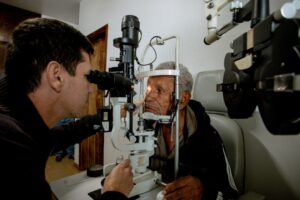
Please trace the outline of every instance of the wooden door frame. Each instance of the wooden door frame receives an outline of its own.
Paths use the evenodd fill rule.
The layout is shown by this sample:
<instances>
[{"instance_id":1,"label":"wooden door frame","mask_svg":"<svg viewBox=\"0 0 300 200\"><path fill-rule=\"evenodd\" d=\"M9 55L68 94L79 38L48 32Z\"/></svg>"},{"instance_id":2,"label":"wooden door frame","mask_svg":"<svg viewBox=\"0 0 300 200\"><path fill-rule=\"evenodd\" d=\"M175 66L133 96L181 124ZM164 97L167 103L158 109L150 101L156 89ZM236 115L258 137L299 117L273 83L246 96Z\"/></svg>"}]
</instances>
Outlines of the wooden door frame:
<instances>
[{"instance_id":1,"label":"wooden door frame","mask_svg":"<svg viewBox=\"0 0 300 200\"><path fill-rule=\"evenodd\" d=\"M91 165L96 164L103 164L104 152L104 134L102 133L97 133L97 134L88 138L89 142L84 141L80 143L79 150L79 163L78 167L81 171L85 169ZM105 71L106 69L107 49L108 28L108 27L107 23L106 25L91 33L87 36L90 41L94 44L96 42L101 39L104 40L104 47L105 55L103 63L105 63L103 68L99 69ZM102 151L102 155L99 155L99 157L90 158L86 159L87 158L83 159L83 157L87 155L86 153L86 149L90 150L91 149L96 149L96 153L99 147ZM96 105L97 109L102 107L104 105L100 105L103 104L97 102Z\"/></svg>"},{"instance_id":2,"label":"wooden door frame","mask_svg":"<svg viewBox=\"0 0 300 200\"><path fill-rule=\"evenodd\" d=\"M108 31L108 24L105 25L97 30L91 33L87 36L88 38L92 43L97 40L103 37L104 39L105 37L105 45L106 43L105 47L106 53L107 51L107 47ZM105 64L106 62L106 57L105 59Z\"/></svg>"}]
</instances>

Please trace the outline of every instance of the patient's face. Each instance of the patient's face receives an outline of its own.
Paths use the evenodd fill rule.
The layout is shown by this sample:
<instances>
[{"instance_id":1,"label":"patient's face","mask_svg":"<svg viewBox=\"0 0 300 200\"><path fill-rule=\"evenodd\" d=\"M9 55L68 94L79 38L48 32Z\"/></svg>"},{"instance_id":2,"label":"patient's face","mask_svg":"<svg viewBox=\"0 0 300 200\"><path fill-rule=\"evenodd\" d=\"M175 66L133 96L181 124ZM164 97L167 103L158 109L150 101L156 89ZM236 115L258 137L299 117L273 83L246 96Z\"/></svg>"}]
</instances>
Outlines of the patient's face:
<instances>
[{"instance_id":1,"label":"patient's face","mask_svg":"<svg viewBox=\"0 0 300 200\"><path fill-rule=\"evenodd\" d=\"M166 115L170 109L170 108L172 104L172 96L174 89L174 77L166 76L153 76L148 79L146 96L145 99L145 112L151 112L155 114L164 115Z\"/></svg>"}]
</instances>

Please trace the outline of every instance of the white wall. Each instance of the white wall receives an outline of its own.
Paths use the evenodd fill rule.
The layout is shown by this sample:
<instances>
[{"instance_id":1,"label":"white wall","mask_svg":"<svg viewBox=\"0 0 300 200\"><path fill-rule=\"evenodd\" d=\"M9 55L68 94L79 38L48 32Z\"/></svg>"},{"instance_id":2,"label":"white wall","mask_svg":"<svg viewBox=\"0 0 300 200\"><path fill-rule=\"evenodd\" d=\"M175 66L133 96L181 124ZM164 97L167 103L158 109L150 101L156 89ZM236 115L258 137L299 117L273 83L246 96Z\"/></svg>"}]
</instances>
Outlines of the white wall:
<instances>
[{"instance_id":1,"label":"white wall","mask_svg":"<svg viewBox=\"0 0 300 200\"><path fill-rule=\"evenodd\" d=\"M70 25L79 30L79 25L77 24L75 24L69 21L62 20L58 18L50 16L44 14L43 13L41 17L43 18L54 19L55 19L63 22L68 24L69 25Z\"/></svg>"},{"instance_id":2,"label":"white wall","mask_svg":"<svg viewBox=\"0 0 300 200\"><path fill-rule=\"evenodd\" d=\"M23 9L44 15L51 16L55 18L63 21L67 21L71 23L76 24L78 25L79 11L79 2L82 0L0 0L0 2Z\"/></svg>"},{"instance_id":3,"label":"white wall","mask_svg":"<svg viewBox=\"0 0 300 200\"><path fill-rule=\"evenodd\" d=\"M121 21L123 16L128 15L134 15L138 17L140 22L140 28L144 34L137 53L138 57L140 57L146 45L154 35L159 35L162 37L173 35L178 35L180 38L180 56L179 61L188 67L193 75L200 71L223 68L223 62L225 54L230 51L229 45L232 40L249 29L248 23L243 24L226 34L217 42L207 47L203 42L203 38L206 36L207 32L203 0L117 0L82 0L80 5L79 24L79 29L86 35L107 24L109 25L108 42L108 57L119 57L119 49L113 47L113 39L122 36L121 27ZM169 60L174 60L174 43L171 42L163 47L157 47L158 58L155 65L161 62ZM114 161L113 149L110 148L109 135L105 135L105 150L104 163ZM286 0L270 0L271 11L277 10L284 2L289 2ZM118 64L107 59L107 67L113 67ZM220 19L220 26L229 21L229 19ZM228 12L228 8L224 11ZM223 16L230 16L229 14Z\"/></svg>"}]
</instances>

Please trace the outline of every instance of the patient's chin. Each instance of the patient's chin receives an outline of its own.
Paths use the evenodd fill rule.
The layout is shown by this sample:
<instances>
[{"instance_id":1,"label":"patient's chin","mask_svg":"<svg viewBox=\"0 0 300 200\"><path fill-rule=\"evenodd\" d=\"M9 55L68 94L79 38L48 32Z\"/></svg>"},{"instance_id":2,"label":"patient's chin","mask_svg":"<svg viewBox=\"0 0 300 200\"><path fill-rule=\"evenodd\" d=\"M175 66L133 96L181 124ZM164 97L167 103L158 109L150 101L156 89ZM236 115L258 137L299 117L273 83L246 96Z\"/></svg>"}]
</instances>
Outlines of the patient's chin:
<instances>
[{"instance_id":1,"label":"patient's chin","mask_svg":"<svg viewBox=\"0 0 300 200\"><path fill-rule=\"evenodd\" d=\"M145 107L144 112L150 112L154 114L159 115L160 114L157 110L157 109L150 108L146 108Z\"/></svg>"}]
</instances>

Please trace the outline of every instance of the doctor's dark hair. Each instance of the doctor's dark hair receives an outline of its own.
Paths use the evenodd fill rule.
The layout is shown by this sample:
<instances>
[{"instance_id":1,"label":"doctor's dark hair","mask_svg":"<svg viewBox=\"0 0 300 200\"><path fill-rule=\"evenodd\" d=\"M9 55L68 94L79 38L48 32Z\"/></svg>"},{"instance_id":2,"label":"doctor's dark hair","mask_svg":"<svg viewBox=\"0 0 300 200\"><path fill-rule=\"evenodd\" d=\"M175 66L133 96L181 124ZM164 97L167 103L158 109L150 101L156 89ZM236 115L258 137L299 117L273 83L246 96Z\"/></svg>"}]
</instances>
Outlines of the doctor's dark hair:
<instances>
[{"instance_id":1,"label":"doctor's dark hair","mask_svg":"<svg viewBox=\"0 0 300 200\"><path fill-rule=\"evenodd\" d=\"M41 79L41 75L50 61L56 61L61 64L71 75L75 75L77 64L82 61L82 50L90 55L93 54L93 47L89 40L80 32L71 26L63 22L53 19L35 18L26 20L20 23L15 29L12 36L12 41L8 48L8 50L5 67L5 73L10 84L21 92L25 92L27 94L39 86Z\"/></svg>"},{"instance_id":2,"label":"doctor's dark hair","mask_svg":"<svg viewBox=\"0 0 300 200\"><path fill-rule=\"evenodd\" d=\"M186 91L190 93L192 92L193 84L193 78L191 74L187 68L183 64L179 64L179 69L180 73L179 80L179 91L181 92ZM167 61L167 62L160 63L155 69L159 70L166 69L175 69L176 67L176 66L175 62L171 61Z\"/></svg>"}]
</instances>

